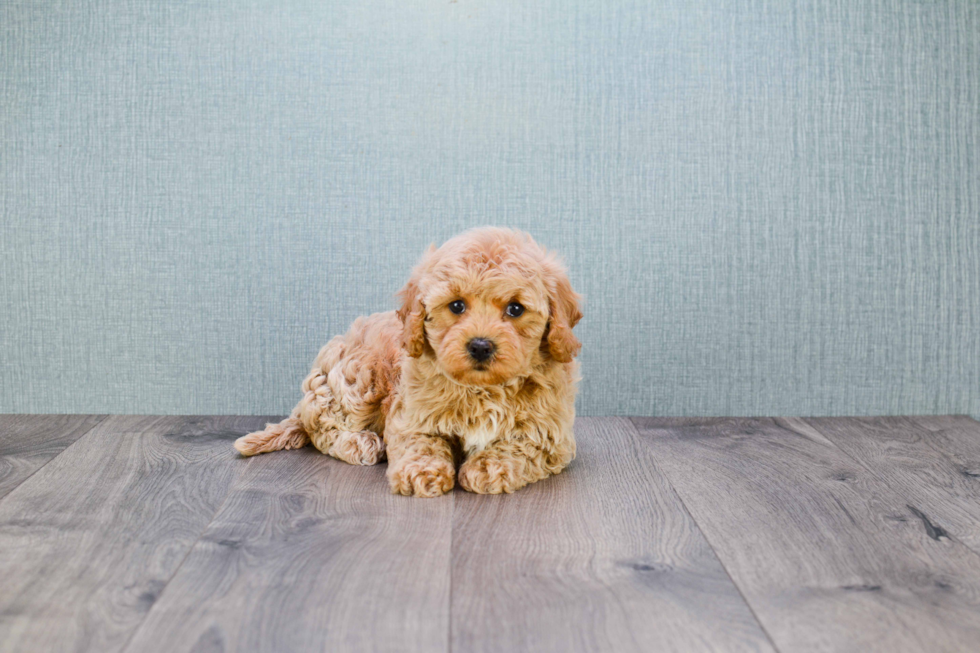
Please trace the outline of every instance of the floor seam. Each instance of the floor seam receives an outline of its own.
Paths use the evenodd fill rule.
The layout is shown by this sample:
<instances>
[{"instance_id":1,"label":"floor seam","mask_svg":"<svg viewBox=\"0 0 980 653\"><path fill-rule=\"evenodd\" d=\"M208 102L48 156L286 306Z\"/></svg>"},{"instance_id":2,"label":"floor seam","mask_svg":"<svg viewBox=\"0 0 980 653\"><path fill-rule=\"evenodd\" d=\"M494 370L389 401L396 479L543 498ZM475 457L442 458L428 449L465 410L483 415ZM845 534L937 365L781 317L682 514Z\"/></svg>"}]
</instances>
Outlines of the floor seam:
<instances>
[{"instance_id":1,"label":"floor seam","mask_svg":"<svg viewBox=\"0 0 980 653\"><path fill-rule=\"evenodd\" d=\"M71 443L24 478L13 488L0 498L0 504L10 496L26 482L53 461L61 456L68 450L90 434L94 430L110 419L113 415L97 415L100 419Z\"/></svg>"},{"instance_id":2,"label":"floor seam","mask_svg":"<svg viewBox=\"0 0 980 653\"><path fill-rule=\"evenodd\" d=\"M450 518L450 551L448 567L449 586L448 601L448 628L447 649L448 653L452 653L453 647L454 618L453 609L454 581L453 574L456 545L456 507L455 503L456 489L454 488L451 495L452 505L452 510Z\"/></svg>"},{"instance_id":3,"label":"floor seam","mask_svg":"<svg viewBox=\"0 0 980 653\"><path fill-rule=\"evenodd\" d=\"M716 559L759 627L775 651L781 651L761 620L759 616L723 561L716 548L707 534L687 506L683 498L676 489L667 472L654 461L655 469L661 473L671 491L708 545ZM643 446L642 441L643 437L632 416L625 419L629 423L638 445Z\"/></svg>"},{"instance_id":4,"label":"floor seam","mask_svg":"<svg viewBox=\"0 0 980 653\"><path fill-rule=\"evenodd\" d=\"M220 503L207 523L195 539L172 573L165 582L163 587L150 608L146 613L138 626L133 631L119 650L120 653L125 653L129 648L132 642L145 625L149 617L159 604L170 584L182 568L186 561L199 544L203 536L211 526L218 515L231 498L232 491L254 460L254 456L249 458L233 480L229 483L228 490Z\"/></svg>"},{"instance_id":5,"label":"floor seam","mask_svg":"<svg viewBox=\"0 0 980 653\"><path fill-rule=\"evenodd\" d=\"M810 418L798 418L814 429L829 442L839 452L867 472L875 479L895 494L898 498L902 500L915 516L921 518L918 509L913 508L914 502L903 492L889 482L885 476L876 472L873 468L838 445L836 441L813 423ZM980 552L961 540L954 534L950 533L943 528L943 536L959 544L976 556L980 557ZM925 445L940 455L946 457L946 453L933 447L930 442ZM916 423L912 422L914 427L927 434L928 431ZM787 428L777 423L780 428Z\"/></svg>"}]
</instances>

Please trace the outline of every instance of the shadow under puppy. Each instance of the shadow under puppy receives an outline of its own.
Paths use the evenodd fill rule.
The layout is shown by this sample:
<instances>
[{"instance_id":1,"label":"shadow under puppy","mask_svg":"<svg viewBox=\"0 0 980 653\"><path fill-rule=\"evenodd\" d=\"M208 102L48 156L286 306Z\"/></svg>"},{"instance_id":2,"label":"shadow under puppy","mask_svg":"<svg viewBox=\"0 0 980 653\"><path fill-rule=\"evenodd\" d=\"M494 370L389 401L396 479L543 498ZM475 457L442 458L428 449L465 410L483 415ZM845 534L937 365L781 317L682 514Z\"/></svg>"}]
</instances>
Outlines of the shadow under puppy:
<instances>
[{"instance_id":1,"label":"shadow under puppy","mask_svg":"<svg viewBox=\"0 0 980 653\"><path fill-rule=\"evenodd\" d=\"M302 388L305 395L286 420L236 440L235 448L245 456L312 444L320 451L351 464L372 465L388 457L387 475L393 493L426 497L438 496L452 489L456 475L462 488L477 493L511 493L527 484L560 472L575 456L573 421L580 344L571 330L580 319L579 301L559 260L524 233L495 227L468 231L427 252L400 293L403 304L399 310L357 318L346 335L334 338L321 350Z\"/></svg>"}]
</instances>

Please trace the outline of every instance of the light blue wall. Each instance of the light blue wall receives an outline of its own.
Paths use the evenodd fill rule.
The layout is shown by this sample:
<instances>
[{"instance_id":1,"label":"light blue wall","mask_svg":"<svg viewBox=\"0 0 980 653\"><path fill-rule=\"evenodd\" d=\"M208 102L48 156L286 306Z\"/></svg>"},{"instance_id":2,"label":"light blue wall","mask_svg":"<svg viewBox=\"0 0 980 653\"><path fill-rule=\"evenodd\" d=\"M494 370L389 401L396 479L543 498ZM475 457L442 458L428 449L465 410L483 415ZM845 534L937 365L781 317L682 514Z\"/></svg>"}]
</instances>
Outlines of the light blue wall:
<instances>
[{"instance_id":1,"label":"light blue wall","mask_svg":"<svg viewBox=\"0 0 980 653\"><path fill-rule=\"evenodd\" d=\"M328 2L6 1L0 14L0 412L282 413L290 410L314 353L359 314L386 309L423 246L480 223L519 226L566 255L576 287L587 297L580 406L584 414L839 414L980 412L980 2L668 0L650 3L538 1Z\"/></svg>"}]
</instances>

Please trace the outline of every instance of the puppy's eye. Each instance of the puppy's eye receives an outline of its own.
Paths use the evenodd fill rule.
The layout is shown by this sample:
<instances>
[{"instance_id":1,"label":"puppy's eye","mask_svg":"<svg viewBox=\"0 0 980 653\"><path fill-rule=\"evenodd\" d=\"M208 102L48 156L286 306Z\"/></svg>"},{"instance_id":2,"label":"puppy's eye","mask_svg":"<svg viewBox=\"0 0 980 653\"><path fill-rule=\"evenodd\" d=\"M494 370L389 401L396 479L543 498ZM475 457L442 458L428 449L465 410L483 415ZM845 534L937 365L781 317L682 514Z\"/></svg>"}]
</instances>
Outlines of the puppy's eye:
<instances>
[{"instance_id":1,"label":"puppy's eye","mask_svg":"<svg viewBox=\"0 0 980 653\"><path fill-rule=\"evenodd\" d=\"M465 311L466 307L465 302L461 300L456 300L448 304L448 307L451 312L455 314L461 314Z\"/></svg>"},{"instance_id":2,"label":"puppy's eye","mask_svg":"<svg viewBox=\"0 0 980 653\"><path fill-rule=\"evenodd\" d=\"M510 317L515 318L520 316L524 313L525 309L522 304L515 302L511 302L506 308L506 314Z\"/></svg>"}]
</instances>

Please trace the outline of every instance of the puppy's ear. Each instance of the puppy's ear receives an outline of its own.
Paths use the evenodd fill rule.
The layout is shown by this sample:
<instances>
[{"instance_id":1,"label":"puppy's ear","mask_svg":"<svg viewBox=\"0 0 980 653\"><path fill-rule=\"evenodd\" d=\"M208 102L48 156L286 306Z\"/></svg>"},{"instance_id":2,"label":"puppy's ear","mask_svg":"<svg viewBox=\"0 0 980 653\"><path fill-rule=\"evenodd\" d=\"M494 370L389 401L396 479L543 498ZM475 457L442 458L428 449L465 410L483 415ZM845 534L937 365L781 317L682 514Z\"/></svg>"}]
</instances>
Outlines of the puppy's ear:
<instances>
[{"instance_id":1,"label":"puppy's ear","mask_svg":"<svg viewBox=\"0 0 980 653\"><path fill-rule=\"evenodd\" d=\"M573 289L563 266L557 260L547 260L545 265L549 295L549 320L542 345L554 360L564 363L570 362L580 351L582 345L572 332L572 328L583 318L579 305L580 297Z\"/></svg>"},{"instance_id":2,"label":"puppy's ear","mask_svg":"<svg viewBox=\"0 0 980 653\"><path fill-rule=\"evenodd\" d=\"M430 244L422 259L413 271L412 276L398 294L402 301L402 305L396 312L403 325L403 345L411 357L416 358L420 357L425 350L426 342L424 327L425 311L419 286L419 279L423 276L430 265L436 249L434 244Z\"/></svg>"},{"instance_id":3,"label":"puppy's ear","mask_svg":"<svg viewBox=\"0 0 980 653\"><path fill-rule=\"evenodd\" d=\"M421 301L418 283L413 276L398 293L402 301L402 306L396 312L403 325L403 345L410 356L414 358L420 357L424 351L426 343L424 329L425 310Z\"/></svg>"}]
</instances>

